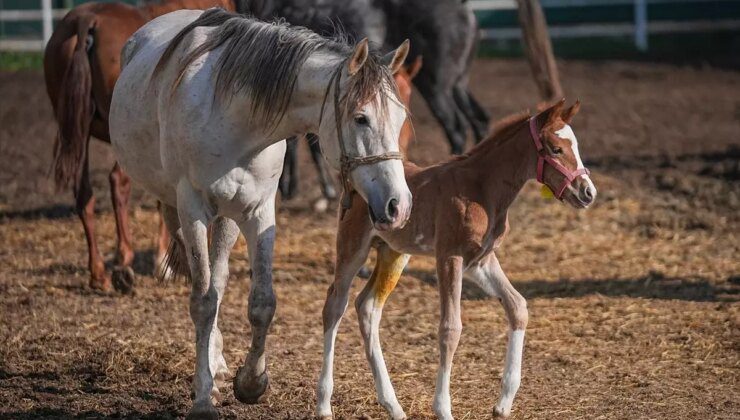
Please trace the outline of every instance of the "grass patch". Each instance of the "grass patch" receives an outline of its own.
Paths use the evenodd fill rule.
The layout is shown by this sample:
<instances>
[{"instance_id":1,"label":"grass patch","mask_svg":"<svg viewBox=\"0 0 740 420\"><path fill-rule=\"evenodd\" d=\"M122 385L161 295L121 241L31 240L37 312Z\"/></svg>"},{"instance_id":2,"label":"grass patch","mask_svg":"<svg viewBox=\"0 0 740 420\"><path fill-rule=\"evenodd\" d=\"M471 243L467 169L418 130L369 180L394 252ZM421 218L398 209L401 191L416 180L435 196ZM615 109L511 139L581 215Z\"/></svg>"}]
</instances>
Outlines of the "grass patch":
<instances>
[{"instance_id":1,"label":"grass patch","mask_svg":"<svg viewBox=\"0 0 740 420\"><path fill-rule=\"evenodd\" d=\"M0 51L0 71L36 70L41 71L43 68L43 56L41 52L4 52Z\"/></svg>"}]
</instances>

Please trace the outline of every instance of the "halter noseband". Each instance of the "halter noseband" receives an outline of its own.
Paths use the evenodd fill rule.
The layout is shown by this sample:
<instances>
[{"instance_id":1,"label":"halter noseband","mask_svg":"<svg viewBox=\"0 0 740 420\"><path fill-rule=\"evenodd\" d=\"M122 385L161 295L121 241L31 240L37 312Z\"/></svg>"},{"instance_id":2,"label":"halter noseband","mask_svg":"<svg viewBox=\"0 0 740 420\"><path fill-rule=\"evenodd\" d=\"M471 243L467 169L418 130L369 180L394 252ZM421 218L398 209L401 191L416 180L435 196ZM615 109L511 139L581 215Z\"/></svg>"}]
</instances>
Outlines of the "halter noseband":
<instances>
[{"instance_id":1,"label":"halter noseband","mask_svg":"<svg viewBox=\"0 0 740 420\"><path fill-rule=\"evenodd\" d=\"M341 154L340 159L340 179L343 189L341 204L340 220L344 218L345 212L351 208L352 198L355 190L350 181L350 173L359 166L368 165L387 160L403 160L403 154L399 152L386 152L378 155L362 156L351 156L347 153L341 127L341 116L339 104L340 100L340 92L339 90L342 70L343 66L341 64L333 77L335 81L334 103L337 134ZM323 115L324 104L322 110L321 115ZM326 95L324 101L326 100Z\"/></svg>"},{"instance_id":2,"label":"halter noseband","mask_svg":"<svg viewBox=\"0 0 740 420\"><path fill-rule=\"evenodd\" d=\"M562 200L562 196L567 186L571 184L573 180L582 175L589 175L590 171L586 168L580 168L572 171L568 169L547 153L545 149L538 129L536 123L536 116L532 116L529 120L530 133L535 145L538 154L537 169L537 181L547 186L552 190L554 195L558 200ZM544 171L545 163L547 163L564 176L565 178L560 187L555 190L544 182Z\"/></svg>"}]
</instances>

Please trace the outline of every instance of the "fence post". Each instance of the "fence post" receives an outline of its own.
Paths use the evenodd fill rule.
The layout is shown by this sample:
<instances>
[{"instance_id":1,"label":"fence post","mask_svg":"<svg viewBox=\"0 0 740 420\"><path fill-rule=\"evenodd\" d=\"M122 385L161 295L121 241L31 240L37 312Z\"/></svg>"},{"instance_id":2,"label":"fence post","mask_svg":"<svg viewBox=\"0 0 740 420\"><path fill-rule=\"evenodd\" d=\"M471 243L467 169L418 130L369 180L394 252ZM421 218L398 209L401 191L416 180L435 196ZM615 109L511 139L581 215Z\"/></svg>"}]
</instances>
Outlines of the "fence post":
<instances>
[{"instance_id":1,"label":"fence post","mask_svg":"<svg viewBox=\"0 0 740 420\"><path fill-rule=\"evenodd\" d=\"M634 0L634 19L635 31L634 35L635 39L635 44L638 50L644 52L648 50L647 13L647 0Z\"/></svg>"},{"instance_id":2,"label":"fence post","mask_svg":"<svg viewBox=\"0 0 740 420\"><path fill-rule=\"evenodd\" d=\"M42 10L43 32L43 42L45 46L49 40L52 34L53 27L52 6L51 0L41 0Z\"/></svg>"}]
</instances>

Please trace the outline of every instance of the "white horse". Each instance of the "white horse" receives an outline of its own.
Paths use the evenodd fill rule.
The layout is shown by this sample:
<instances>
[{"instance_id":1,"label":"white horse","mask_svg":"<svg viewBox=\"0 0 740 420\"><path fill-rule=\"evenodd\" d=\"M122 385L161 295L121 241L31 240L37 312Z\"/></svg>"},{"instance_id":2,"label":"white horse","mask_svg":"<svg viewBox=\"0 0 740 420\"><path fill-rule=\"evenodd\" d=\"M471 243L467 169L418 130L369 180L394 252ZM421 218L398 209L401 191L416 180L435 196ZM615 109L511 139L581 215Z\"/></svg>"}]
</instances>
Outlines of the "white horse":
<instances>
[{"instance_id":1,"label":"white horse","mask_svg":"<svg viewBox=\"0 0 740 420\"><path fill-rule=\"evenodd\" d=\"M228 277L228 257L240 230L247 238L252 280L248 316L252 329L251 349L234 379L234 391L238 400L255 404L269 387L264 343L277 304L272 286L272 258L275 234L275 197L285 149L284 138L309 132L318 134L328 163L342 172L347 200L355 190L370 204L369 214L377 230L393 230L402 227L410 215L411 201L398 150L398 136L407 112L397 99L392 74L401 66L408 51L408 42L382 58L369 53L366 39L351 47L344 42L327 40L306 29L256 21L216 9L205 11L178 11L151 21L132 36L122 52L123 70L115 88L110 113L111 140L119 161L129 174L162 202L165 221L176 242L176 251L186 252L192 286L189 309L196 333L196 364L193 384L194 400L189 418L218 418L212 401L220 396L215 382L229 372L222 354L222 337L217 325L217 315ZM209 251L207 228L213 228Z\"/></svg>"}]
</instances>

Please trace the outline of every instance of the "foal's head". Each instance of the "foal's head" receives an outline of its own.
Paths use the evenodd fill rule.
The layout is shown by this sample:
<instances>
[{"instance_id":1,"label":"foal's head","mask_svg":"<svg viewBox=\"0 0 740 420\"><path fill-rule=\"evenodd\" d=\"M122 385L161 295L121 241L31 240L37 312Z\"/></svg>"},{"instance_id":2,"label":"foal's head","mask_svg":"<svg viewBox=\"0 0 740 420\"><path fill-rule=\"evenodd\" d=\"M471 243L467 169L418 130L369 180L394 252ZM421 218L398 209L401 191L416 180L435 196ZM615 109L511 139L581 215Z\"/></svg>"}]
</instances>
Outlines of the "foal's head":
<instances>
[{"instance_id":1,"label":"foal's head","mask_svg":"<svg viewBox=\"0 0 740 420\"><path fill-rule=\"evenodd\" d=\"M579 110L581 104L577 101L570 107L564 108L564 99L535 117L539 126L539 137L544 148L538 153L545 158L541 174L537 173L539 180L550 188L557 197L577 208L586 208L595 201L597 191L580 157L577 140L570 123ZM569 181L569 176L573 178Z\"/></svg>"},{"instance_id":2,"label":"foal's head","mask_svg":"<svg viewBox=\"0 0 740 420\"><path fill-rule=\"evenodd\" d=\"M369 52L367 39L357 44L352 52L336 69L327 91L319 136L323 153L330 164L341 171L346 179L369 205L370 215L376 229L381 230L397 229L407 222L411 207L411 194L406 184L399 151L399 133L406 117L406 109L399 99L392 75L401 69L409 48L407 40L400 47L384 56L375 56Z\"/></svg>"}]
</instances>

